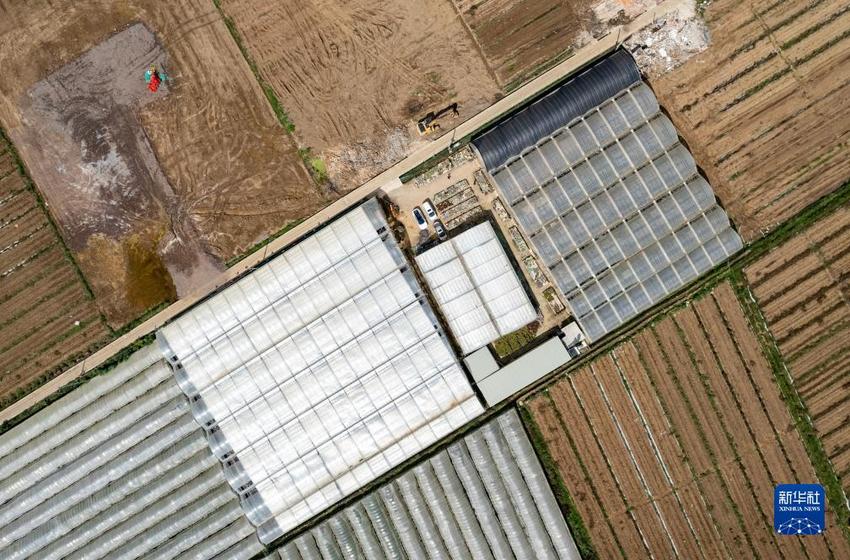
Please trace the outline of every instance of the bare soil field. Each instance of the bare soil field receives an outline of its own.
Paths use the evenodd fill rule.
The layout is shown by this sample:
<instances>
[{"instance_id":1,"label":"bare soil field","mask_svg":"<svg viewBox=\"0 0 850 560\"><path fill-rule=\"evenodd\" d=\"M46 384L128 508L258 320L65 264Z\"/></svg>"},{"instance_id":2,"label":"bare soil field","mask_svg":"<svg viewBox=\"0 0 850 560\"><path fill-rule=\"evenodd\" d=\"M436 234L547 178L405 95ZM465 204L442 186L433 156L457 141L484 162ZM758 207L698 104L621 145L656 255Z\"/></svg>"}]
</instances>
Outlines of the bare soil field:
<instances>
[{"instance_id":1,"label":"bare soil field","mask_svg":"<svg viewBox=\"0 0 850 560\"><path fill-rule=\"evenodd\" d=\"M713 39L708 49L650 84L706 172L723 203L746 240L752 240L800 211L807 205L841 185L850 175L850 21L850 0L791 0L780 2L765 0L714 0L704 14Z\"/></svg>"},{"instance_id":2,"label":"bare soil field","mask_svg":"<svg viewBox=\"0 0 850 560\"><path fill-rule=\"evenodd\" d=\"M0 137L0 408L19 397L32 385L45 381L61 370L68 360L86 353L111 335L94 301L70 259L66 257L61 240L44 209L17 169L8 146Z\"/></svg>"},{"instance_id":3,"label":"bare soil field","mask_svg":"<svg viewBox=\"0 0 850 560\"><path fill-rule=\"evenodd\" d=\"M724 282L707 295L679 309L591 363L531 397L524 405L535 421L601 557L646 558L847 558L850 548L834 516L829 520L825 538L775 537L772 526L773 485L781 482L815 482L816 475L757 340L731 286Z\"/></svg>"},{"instance_id":4,"label":"bare soil field","mask_svg":"<svg viewBox=\"0 0 850 560\"><path fill-rule=\"evenodd\" d=\"M155 304L194 290L227 260L286 225L313 213L329 201L310 178L292 141L279 126L273 112L214 5L203 0L164 4L150 0L74 2L31 1L25 8L0 0L0 20L10 22L0 37L0 65L13 79L0 82L0 122L6 127L46 199L111 325L120 326ZM151 62L161 62L170 77L160 95L148 95L142 74Z\"/></svg>"},{"instance_id":5,"label":"bare soil field","mask_svg":"<svg viewBox=\"0 0 850 560\"><path fill-rule=\"evenodd\" d=\"M746 275L790 373L797 391L805 403L828 456L840 478L845 492L850 492L850 377L847 372L850 368L850 239L850 209L845 206L772 251L746 269Z\"/></svg>"},{"instance_id":6,"label":"bare soil field","mask_svg":"<svg viewBox=\"0 0 850 560\"><path fill-rule=\"evenodd\" d=\"M273 87L294 124L298 144L325 160L330 177L339 190L350 190L406 156L420 139L414 129L415 121L430 111L437 111L454 102L459 103L459 122L491 104L500 92L476 47L448 0L425 0L411 4L402 0L372 1L313 0L305 2L267 2L263 0L223 0L223 12L232 19L263 78ZM442 130L451 128L451 116L441 119Z\"/></svg>"},{"instance_id":7,"label":"bare soil field","mask_svg":"<svg viewBox=\"0 0 850 560\"><path fill-rule=\"evenodd\" d=\"M553 2L545 0L451 0L478 43L489 65L493 70L501 86L514 82L539 66L561 55L580 40L582 34L589 38L595 19L591 7L600 2L596 0L571 0L563 2Z\"/></svg>"}]
</instances>

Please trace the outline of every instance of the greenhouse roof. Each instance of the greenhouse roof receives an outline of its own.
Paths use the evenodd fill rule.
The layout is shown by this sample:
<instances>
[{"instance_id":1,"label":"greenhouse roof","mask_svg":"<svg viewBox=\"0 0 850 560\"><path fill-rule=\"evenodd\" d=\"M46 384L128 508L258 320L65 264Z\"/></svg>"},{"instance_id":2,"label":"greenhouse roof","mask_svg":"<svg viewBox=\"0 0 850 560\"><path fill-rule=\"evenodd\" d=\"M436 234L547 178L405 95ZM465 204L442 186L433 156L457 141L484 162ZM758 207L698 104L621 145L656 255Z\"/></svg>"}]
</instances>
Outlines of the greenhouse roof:
<instances>
[{"instance_id":1,"label":"greenhouse roof","mask_svg":"<svg viewBox=\"0 0 850 560\"><path fill-rule=\"evenodd\" d=\"M451 330L465 355L535 320L537 315L491 224L484 222L417 256L416 260Z\"/></svg>"},{"instance_id":2,"label":"greenhouse roof","mask_svg":"<svg viewBox=\"0 0 850 560\"><path fill-rule=\"evenodd\" d=\"M349 558L379 559L468 558L480 559L529 558L544 560L579 560L579 553L517 413L511 409L406 473L377 489L349 507L283 546L276 552L282 560Z\"/></svg>"},{"instance_id":3,"label":"greenhouse roof","mask_svg":"<svg viewBox=\"0 0 850 560\"><path fill-rule=\"evenodd\" d=\"M559 109L553 100L570 99L576 94L550 95L539 102L539 111L529 106L527 115L546 120L547 135L531 134L524 128L497 125L498 135L485 134L474 142L498 188L565 297L573 313L590 341L601 337L741 249L743 244L685 146L680 143L676 129L662 112L651 89L635 77L636 67L627 53L612 55L616 63L595 65L587 73L606 71L600 80L621 86L615 91L599 89L596 103L581 114ZM565 90L586 87L577 79L560 87ZM607 74L615 69L623 75L619 81Z\"/></svg>"},{"instance_id":4,"label":"greenhouse roof","mask_svg":"<svg viewBox=\"0 0 850 560\"><path fill-rule=\"evenodd\" d=\"M178 368L178 382L193 402L194 417L207 428L214 453L223 461L230 485L242 496L248 518L259 527L259 538L267 544L480 414L483 410L394 239L389 235L381 208L373 199L340 218L161 329L160 340Z\"/></svg>"}]
</instances>

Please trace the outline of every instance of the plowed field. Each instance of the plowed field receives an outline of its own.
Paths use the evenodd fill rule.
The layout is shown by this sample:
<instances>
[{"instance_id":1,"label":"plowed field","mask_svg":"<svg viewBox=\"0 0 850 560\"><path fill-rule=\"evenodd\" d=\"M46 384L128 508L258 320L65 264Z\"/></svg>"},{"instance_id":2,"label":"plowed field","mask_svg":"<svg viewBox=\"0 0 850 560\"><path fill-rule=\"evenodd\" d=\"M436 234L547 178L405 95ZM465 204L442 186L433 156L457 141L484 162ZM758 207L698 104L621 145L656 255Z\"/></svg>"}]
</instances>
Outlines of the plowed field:
<instances>
[{"instance_id":1,"label":"plowed field","mask_svg":"<svg viewBox=\"0 0 850 560\"><path fill-rule=\"evenodd\" d=\"M829 520L825 538L776 537L772 528L773 487L776 483L817 481L815 472L784 404L770 368L729 284L720 284L713 292L645 329L604 356L535 395L526 403L589 531L593 543L602 558L758 558L848 558L850 548L834 516Z\"/></svg>"},{"instance_id":2,"label":"plowed field","mask_svg":"<svg viewBox=\"0 0 850 560\"><path fill-rule=\"evenodd\" d=\"M7 79L0 80L0 119L19 150L112 325L122 325L173 294L172 281L180 295L201 287L220 264L293 221L307 217L327 202L311 180L290 137L283 130L216 8L209 0L162 2L147 0L74 2L37 0L26 4L0 0L0 31L0 64ZM133 51L109 41L139 21L155 38ZM160 95L148 98L142 73L152 61L162 64L170 77Z\"/></svg>"},{"instance_id":3,"label":"plowed field","mask_svg":"<svg viewBox=\"0 0 850 560\"><path fill-rule=\"evenodd\" d=\"M710 3L705 15L713 39L709 48L666 76L651 84L709 177L715 190L746 240L752 240L844 183L850 174L850 0L715 0Z\"/></svg>"},{"instance_id":4,"label":"plowed field","mask_svg":"<svg viewBox=\"0 0 850 560\"><path fill-rule=\"evenodd\" d=\"M353 188L404 157L418 138L413 123L430 111L440 110L450 103L459 102L460 118L453 121L450 116L441 121L444 130L490 105L499 89L475 45L448 0L422 0L412 3L401 0L369 1L312 0L304 2L269 2L265 0L222 0L222 9L233 21L262 75L278 94L294 124L298 142L326 160L330 176L341 191Z\"/></svg>"},{"instance_id":5,"label":"plowed field","mask_svg":"<svg viewBox=\"0 0 850 560\"><path fill-rule=\"evenodd\" d=\"M8 146L0 137L0 409L22 394L24 390L60 372L64 362L87 351L109 337L110 333L93 300L71 262L65 255L62 243L46 212L15 166Z\"/></svg>"},{"instance_id":6,"label":"plowed field","mask_svg":"<svg viewBox=\"0 0 850 560\"><path fill-rule=\"evenodd\" d=\"M811 418L846 492L850 492L850 366L850 209L845 206L769 253L746 270L747 277L790 372L797 391L807 406Z\"/></svg>"},{"instance_id":7,"label":"plowed field","mask_svg":"<svg viewBox=\"0 0 850 560\"><path fill-rule=\"evenodd\" d=\"M564 2L545 0L451 0L479 44L488 63L495 73L501 85L506 85L520 78L528 72L567 51L579 38L582 33L589 37L594 18L590 7L600 0L572 0Z\"/></svg>"}]
</instances>

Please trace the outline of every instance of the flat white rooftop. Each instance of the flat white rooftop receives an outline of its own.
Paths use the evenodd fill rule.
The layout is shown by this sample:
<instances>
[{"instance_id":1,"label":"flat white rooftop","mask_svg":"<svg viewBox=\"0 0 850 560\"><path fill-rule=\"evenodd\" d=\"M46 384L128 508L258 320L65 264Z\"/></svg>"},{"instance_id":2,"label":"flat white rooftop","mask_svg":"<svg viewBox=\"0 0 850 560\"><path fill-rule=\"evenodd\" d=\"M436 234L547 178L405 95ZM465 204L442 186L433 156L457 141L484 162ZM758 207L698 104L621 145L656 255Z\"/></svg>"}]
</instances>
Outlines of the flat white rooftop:
<instances>
[{"instance_id":1,"label":"flat white rooftop","mask_svg":"<svg viewBox=\"0 0 850 560\"><path fill-rule=\"evenodd\" d=\"M264 543L269 543L480 414L482 409L393 237L388 234L383 213L374 199L353 210L160 330L160 341L179 363L177 378L184 392L193 399L193 416L207 428L213 453L224 463L230 485L243 497L242 504Z\"/></svg>"},{"instance_id":2,"label":"flat white rooftop","mask_svg":"<svg viewBox=\"0 0 850 560\"><path fill-rule=\"evenodd\" d=\"M535 320L537 315L491 224L484 222L439 245L415 257L435 298L464 354L469 354L491 342Z\"/></svg>"}]
</instances>

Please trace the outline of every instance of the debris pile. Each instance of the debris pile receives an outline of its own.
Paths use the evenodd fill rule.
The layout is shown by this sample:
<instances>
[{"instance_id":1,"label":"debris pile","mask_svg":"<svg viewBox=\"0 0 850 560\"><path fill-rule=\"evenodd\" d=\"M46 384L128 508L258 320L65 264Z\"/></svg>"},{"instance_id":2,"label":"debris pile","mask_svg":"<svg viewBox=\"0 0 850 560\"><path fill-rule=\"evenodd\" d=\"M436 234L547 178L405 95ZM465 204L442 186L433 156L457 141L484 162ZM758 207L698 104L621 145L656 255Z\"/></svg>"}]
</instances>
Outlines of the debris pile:
<instances>
[{"instance_id":1,"label":"debris pile","mask_svg":"<svg viewBox=\"0 0 850 560\"><path fill-rule=\"evenodd\" d=\"M690 4L685 8L679 9L657 19L651 24L625 41L624 46L631 52L642 72L650 78L661 76L679 66L696 54L706 49L710 42L708 29L703 20L697 15L694 4Z\"/></svg>"}]
</instances>

